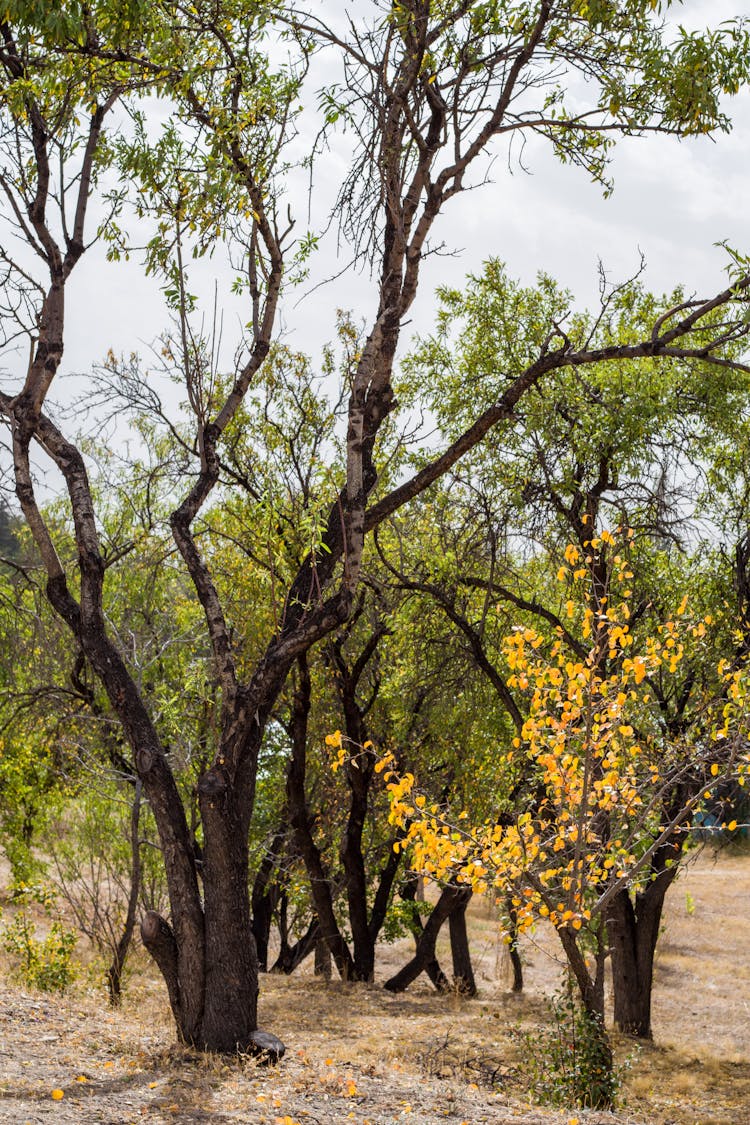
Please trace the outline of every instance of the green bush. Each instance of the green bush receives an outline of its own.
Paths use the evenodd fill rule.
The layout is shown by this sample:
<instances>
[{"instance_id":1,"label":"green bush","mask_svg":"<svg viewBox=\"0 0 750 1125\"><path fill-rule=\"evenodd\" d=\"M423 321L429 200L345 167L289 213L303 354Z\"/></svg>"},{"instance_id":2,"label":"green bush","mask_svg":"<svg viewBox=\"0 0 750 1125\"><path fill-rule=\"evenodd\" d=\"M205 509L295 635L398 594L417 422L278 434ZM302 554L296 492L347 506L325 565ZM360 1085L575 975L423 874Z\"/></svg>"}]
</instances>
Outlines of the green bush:
<instances>
[{"instance_id":1,"label":"green bush","mask_svg":"<svg viewBox=\"0 0 750 1125\"><path fill-rule=\"evenodd\" d=\"M554 996L551 1003L552 1026L522 1035L522 1039L526 1052L525 1069L529 1077L532 1095L543 1105L609 1108L614 1105L621 1083L621 1071L614 1066L611 1048L601 1019L585 1010L569 987Z\"/></svg>"},{"instance_id":2,"label":"green bush","mask_svg":"<svg viewBox=\"0 0 750 1125\"><path fill-rule=\"evenodd\" d=\"M74 979L75 973L72 958L76 943L76 933L65 928L59 920L52 920L47 933L43 938L36 937L36 927L27 905L33 902L43 905L47 914L51 915L54 899L44 886L27 886L22 884L17 886L13 898L22 905L14 918L2 928L2 946L15 962L15 973L25 985L45 991L64 991Z\"/></svg>"}]
</instances>

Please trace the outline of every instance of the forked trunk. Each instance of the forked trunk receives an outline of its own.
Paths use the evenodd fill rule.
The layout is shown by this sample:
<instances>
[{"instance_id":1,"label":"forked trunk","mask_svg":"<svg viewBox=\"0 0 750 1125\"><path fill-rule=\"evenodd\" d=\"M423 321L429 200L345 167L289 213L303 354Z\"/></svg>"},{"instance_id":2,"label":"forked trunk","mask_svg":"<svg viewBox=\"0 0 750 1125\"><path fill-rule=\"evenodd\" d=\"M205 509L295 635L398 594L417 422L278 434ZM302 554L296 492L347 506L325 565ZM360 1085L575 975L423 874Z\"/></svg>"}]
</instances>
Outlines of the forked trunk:
<instances>
[{"instance_id":1,"label":"forked trunk","mask_svg":"<svg viewBox=\"0 0 750 1125\"><path fill-rule=\"evenodd\" d=\"M393 992L404 991L422 972L428 970L428 965L435 964L435 950L438 934L445 920L451 916L454 911L464 909L471 897L471 888L463 886L449 885L443 889L418 939L415 955L397 974L384 983L384 988Z\"/></svg>"},{"instance_id":2,"label":"forked trunk","mask_svg":"<svg viewBox=\"0 0 750 1125\"><path fill-rule=\"evenodd\" d=\"M167 922L152 911L144 917L141 929L145 946L154 957L165 979L179 1036L183 1042L198 1049L222 1053L244 1052L263 1055L267 1061L275 1061L284 1054L284 1045L275 1037L258 1030L257 1015L258 985L258 961L250 914L248 875L248 819L253 789L247 776L229 779L224 766L214 766L200 778L198 788L204 839L202 854L203 931L195 941L190 933L177 934Z\"/></svg>"},{"instance_id":3,"label":"forked trunk","mask_svg":"<svg viewBox=\"0 0 750 1125\"><path fill-rule=\"evenodd\" d=\"M168 988L170 1003L181 1041L198 1049L226 1053L246 1052L257 1053L264 1047L257 1033L258 962L249 909L246 833L239 830L228 801L220 799L212 800L203 795L201 800L205 840L203 857L204 935L203 949L180 947L169 924L152 911L146 915L141 926L144 944L157 962ZM185 974L178 966L193 963L200 969L195 975ZM279 1058L284 1051L279 1041L273 1052Z\"/></svg>"},{"instance_id":4,"label":"forked trunk","mask_svg":"<svg viewBox=\"0 0 750 1125\"><path fill-rule=\"evenodd\" d=\"M659 876L638 892L633 900L627 890L621 891L611 902L608 913L607 924L611 955L614 1002L614 1020L619 1030L631 1036L646 1039L652 1039L651 1008L654 959L665 895L677 872L677 864L661 872Z\"/></svg>"},{"instance_id":5,"label":"forked trunk","mask_svg":"<svg viewBox=\"0 0 750 1125\"><path fill-rule=\"evenodd\" d=\"M398 892L403 901L412 904L412 909L408 918L407 924L413 935L418 949L420 940L424 932L424 928L418 908L418 900L423 902L423 896L418 893L420 886L420 880L416 873L408 870ZM433 950L432 955L425 962L424 971L438 992L444 993L450 991L450 981L441 968Z\"/></svg>"}]
</instances>

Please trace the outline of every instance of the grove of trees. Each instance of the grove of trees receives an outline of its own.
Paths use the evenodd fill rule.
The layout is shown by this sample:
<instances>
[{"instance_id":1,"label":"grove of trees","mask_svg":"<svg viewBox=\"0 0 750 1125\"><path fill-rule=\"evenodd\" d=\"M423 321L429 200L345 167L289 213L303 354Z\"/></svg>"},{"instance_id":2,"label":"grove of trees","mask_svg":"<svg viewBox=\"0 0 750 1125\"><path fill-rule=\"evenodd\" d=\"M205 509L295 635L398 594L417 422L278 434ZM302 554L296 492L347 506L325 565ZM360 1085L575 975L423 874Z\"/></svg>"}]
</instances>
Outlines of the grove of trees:
<instances>
[{"instance_id":1,"label":"grove of trees","mask_svg":"<svg viewBox=\"0 0 750 1125\"><path fill-rule=\"evenodd\" d=\"M0 510L3 846L19 874L36 863L31 845L92 786L119 799L125 852L117 868L125 928L96 929L113 953L113 995L140 897L142 940L163 974L180 1039L203 1050L284 1050L257 1027L258 966L267 967L271 918L281 927L278 967L289 971L309 952L351 981L374 978L377 940L406 927L418 942L414 962L387 985L399 989L424 968L440 988L448 981L434 954L438 924L449 920L457 986L474 991L464 918L472 888L499 895L510 939L535 916L552 917L589 1013L602 1017L604 960L612 958L617 1024L649 1037L652 967L662 905L698 817L731 824L745 782L744 675L749 619L747 474L749 277L741 251L728 251L728 280L710 294L649 294L639 277L602 288L598 308L581 311L549 275L524 289L493 256L461 291L440 291L434 333L409 344L403 333L433 241L444 237L453 197L482 183L492 157L514 138L534 134L607 188L608 158L617 136L713 134L729 125L721 101L747 84L750 42L741 22L696 34L663 20L651 0L586 3L568 0L362 0L346 14L267 0L35 4L13 0L0 17L2 342L28 352L26 373L0 391L15 501ZM86 409L119 420L115 442L76 437L82 425L53 405L64 351L69 280L95 240L115 259L138 256L165 293L165 331L152 358L110 353L90 376ZM316 236L296 232L288 201L292 177L315 174L336 131L344 131L350 162L332 211L342 247L372 281L368 308L331 317L331 342L319 364L282 342L279 323L291 287L314 274ZM193 259L224 254L246 311L228 364L190 286ZM425 925L415 900L412 864L437 876L443 893ZM140 832L150 836L148 892L141 894ZM72 858L57 850L59 881L80 882ZM60 496L39 489L39 468L53 468ZM179 411L163 391L170 381L179 387ZM503 255L501 224L489 249ZM319 90L321 66L335 79Z\"/></svg>"}]
</instances>

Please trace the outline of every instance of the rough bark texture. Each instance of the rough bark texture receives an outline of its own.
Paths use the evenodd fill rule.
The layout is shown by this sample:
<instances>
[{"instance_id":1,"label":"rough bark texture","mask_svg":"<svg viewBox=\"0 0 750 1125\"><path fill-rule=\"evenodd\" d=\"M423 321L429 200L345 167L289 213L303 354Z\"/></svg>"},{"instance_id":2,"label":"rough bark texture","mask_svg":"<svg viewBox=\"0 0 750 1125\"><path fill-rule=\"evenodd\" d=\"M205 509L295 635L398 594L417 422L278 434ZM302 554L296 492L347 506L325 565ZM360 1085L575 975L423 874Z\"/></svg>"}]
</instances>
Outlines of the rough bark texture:
<instances>
[{"instance_id":1,"label":"rough bark texture","mask_svg":"<svg viewBox=\"0 0 750 1125\"><path fill-rule=\"evenodd\" d=\"M348 981L354 978L354 961L336 920L330 886L320 850L315 843L305 791L307 741L307 724L310 707L310 678L305 658L301 657L298 663L298 684L293 699L291 732L292 738L292 753L287 774L287 799L297 847L304 861L310 882L313 904L320 926L321 934L329 949L341 978Z\"/></svg>"},{"instance_id":2,"label":"rough bark texture","mask_svg":"<svg viewBox=\"0 0 750 1125\"><path fill-rule=\"evenodd\" d=\"M141 923L141 936L144 946L156 962L167 987L171 1008L176 1021L178 1033L183 1042L190 1042L184 1032L181 1009L180 991L178 976L178 956L177 945L172 928L156 911L148 911L144 916Z\"/></svg>"},{"instance_id":3,"label":"rough bark texture","mask_svg":"<svg viewBox=\"0 0 750 1125\"><path fill-rule=\"evenodd\" d=\"M615 1022L620 1031L639 1038L652 1039L651 1008L654 958L665 896L678 871L677 865L662 872L633 897L625 889L610 902L607 925L611 954Z\"/></svg>"},{"instance_id":4,"label":"rough bark texture","mask_svg":"<svg viewBox=\"0 0 750 1125\"><path fill-rule=\"evenodd\" d=\"M330 980L332 975L331 953L327 943L323 938L319 931L315 944L314 969L314 975L322 977L326 980Z\"/></svg>"},{"instance_id":5,"label":"rough bark texture","mask_svg":"<svg viewBox=\"0 0 750 1125\"><path fill-rule=\"evenodd\" d=\"M372 680L368 700L361 702L359 696L365 672L374 663L379 643L389 630L381 623L374 627L361 650L354 659L348 659L343 647L353 625L361 615L363 605L361 601L351 623L329 647L331 662L335 670L335 680L344 715L346 735L354 752L344 767L349 794L349 810L340 849L340 856L345 876L349 922L352 936L354 979L371 982L374 978L376 941L385 919L389 898L402 854L390 848L386 861L380 873L372 909L368 912L368 892L370 884L363 852L363 836L375 771L376 757L366 724L367 714L377 698L380 682L376 667L372 668Z\"/></svg>"}]
</instances>

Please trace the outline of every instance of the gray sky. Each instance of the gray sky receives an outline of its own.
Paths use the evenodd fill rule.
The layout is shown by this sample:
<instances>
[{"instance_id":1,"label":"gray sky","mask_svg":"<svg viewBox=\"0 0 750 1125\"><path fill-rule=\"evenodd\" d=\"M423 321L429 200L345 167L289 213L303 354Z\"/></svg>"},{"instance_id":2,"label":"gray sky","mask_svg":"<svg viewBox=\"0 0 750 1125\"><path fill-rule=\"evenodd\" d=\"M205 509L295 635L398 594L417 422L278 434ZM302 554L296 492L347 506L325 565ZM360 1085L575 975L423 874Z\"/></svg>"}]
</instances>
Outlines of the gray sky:
<instances>
[{"instance_id":1,"label":"gray sky","mask_svg":"<svg viewBox=\"0 0 750 1125\"><path fill-rule=\"evenodd\" d=\"M541 269L572 290L581 304L594 301L597 289L597 262L599 257L614 280L631 276L643 251L647 265L645 282L652 290L667 291L679 283L706 296L723 286L726 255L714 245L725 238L740 249L750 250L750 227L747 200L747 166L750 149L750 96L734 99L735 126L731 135L682 141L661 137L620 141L613 163L615 192L608 200L580 169L560 165L543 144L530 145L525 155L528 174L516 168L511 176L500 159L493 168L494 181L450 203L436 231L459 254L432 258L425 264L419 298L413 311L412 330L426 331L431 323L434 289L441 284L460 285L467 272L478 271L487 256L501 257L519 280L530 284ZM134 264L111 264L94 248L76 271L70 287L64 370L85 371L111 347L115 352L143 351L167 324L159 287ZM318 289L305 283L288 296L284 306L284 323L290 345L315 353L333 334L335 308L346 308L367 320L375 295L367 276L350 269L343 277ZM227 295L231 273L217 260L207 260L195 269L198 290L209 308L217 280L220 304L225 294L225 340L233 339L233 322L244 311ZM331 234L310 262L312 279L332 277L342 266ZM315 191L327 194L326 180L338 176L334 157L327 157L318 168Z\"/></svg>"},{"instance_id":2,"label":"gray sky","mask_svg":"<svg viewBox=\"0 0 750 1125\"><path fill-rule=\"evenodd\" d=\"M420 292L405 339L431 327L434 288L441 283L458 285L490 255L505 259L511 274L528 285L542 269L573 291L580 305L594 301L597 289L597 261L600 257L613 280L622 280L635 272L641 250L647 259L646 285L659 292L679 284L706 296L723 286L726 255L713 244L725 238L740 249L750 250L747 198L747 155L750 150L750 91L726 103L735 124L731 134L684 140L655 136L618 142L612 165L616 190L608 200L580 169L560 165L541 139L531 140L523 155L528 173L498 157L492 170L493 182L450 202L434 233L459 255L432 258L425 264ZM111 347L116 353L138 351L144 354L168 322L158 286L144 275L136 262L107 264L102 248L94 247L75 270L68 289L66 350L54 397L66 401L65 373L88 371ZM285 300L283 320L289 344L316 354L322 343L333 337L336 308L345 308L369 323L375 294L366 276L350 270L340 279L312 292L303 284ZM228 295L231 273L217 257L198 264L194 284L209 314L215 283L225 308L224 337L230 357L237 324L249 314ZM342 178L343 160L334 152L321 157L315 175L313 228L321 221ZM715 23L739 11L744 0L723 0L719 4L688 3L677 9L678 16L691 24ZM334 275L344 263L336 257L335 233L330 234L310 263L313 281ZM300 232L308 226L306 212L307 184L302 178L289 185ZM1 366L19 372L26 356L0 357Z\"/></svg>"}]
</instances>

